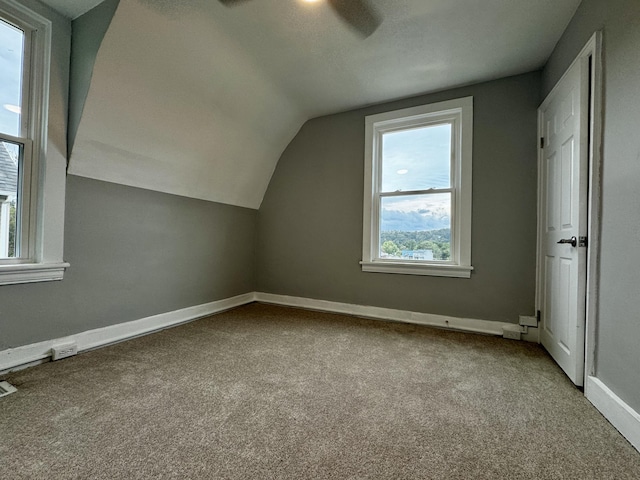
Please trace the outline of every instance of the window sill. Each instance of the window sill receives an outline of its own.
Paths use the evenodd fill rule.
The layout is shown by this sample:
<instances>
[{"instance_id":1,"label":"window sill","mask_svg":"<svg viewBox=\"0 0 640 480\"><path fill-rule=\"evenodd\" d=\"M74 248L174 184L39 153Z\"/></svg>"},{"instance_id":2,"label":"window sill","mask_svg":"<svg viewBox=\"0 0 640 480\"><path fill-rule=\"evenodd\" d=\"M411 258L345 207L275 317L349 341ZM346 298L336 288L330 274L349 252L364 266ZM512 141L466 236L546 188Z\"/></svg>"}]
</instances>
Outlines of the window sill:
<instances>
[{"instance_id":1,"label":"window sill","mask_svg":"<svg viewBox=\"0 0 640 480\"><path fill-rule=\"evenodd\" d=\"M66 269L71 264L62 262L60 263L42 263L22 264L0 265L0 285L4 285L28 283L62 280Z\"/></svg>"},{"instance_id":2,"label":"window sill","mask_svg":"<svg viewBox=\"0 0 640 480\"><path fill-rule=\"evenodd\" d=\"M471 277L472 266L450 265L421 264L411 263L371 262L361 261L362 271L367 272L416 275L467 278Z\"/></svg>"}]
</instances>

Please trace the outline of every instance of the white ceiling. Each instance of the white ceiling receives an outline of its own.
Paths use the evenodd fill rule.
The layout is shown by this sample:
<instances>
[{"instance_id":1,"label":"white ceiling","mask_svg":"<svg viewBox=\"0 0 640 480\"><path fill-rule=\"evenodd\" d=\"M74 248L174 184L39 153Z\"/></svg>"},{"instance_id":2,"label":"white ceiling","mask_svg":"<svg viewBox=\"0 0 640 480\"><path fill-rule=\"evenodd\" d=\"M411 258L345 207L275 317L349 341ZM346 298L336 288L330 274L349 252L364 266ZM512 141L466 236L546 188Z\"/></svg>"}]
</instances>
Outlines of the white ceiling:
<instances>
[{"instance_id":1,"label":"white ceiling","mask_svg":"<svg viewBox=\"0 0 640 480\"><path fill-rule=\"evenodd\" d=\"M102 2L104 0L40 0L44 3L50 6L68 18L74 19L90 10Z\"/></svg>"},{"instance_id":2,"label":"white ceiling","mask_svg":"<svg viewBox=\"0 0 640 480\"><path fill-rule=\"evenodd\" d=\"M258 209L281 152L307 119L369 104L531 71L543 66L581 0L370 0L384 20L375 34L364 40L343 24L326 3L307 4L297 0L252 0L228 9L215 0L192 0L186 3L169 0L122 0L96 60L93 79L71 159L70 173L114 182Z\"/></svg>"}]
</instances>

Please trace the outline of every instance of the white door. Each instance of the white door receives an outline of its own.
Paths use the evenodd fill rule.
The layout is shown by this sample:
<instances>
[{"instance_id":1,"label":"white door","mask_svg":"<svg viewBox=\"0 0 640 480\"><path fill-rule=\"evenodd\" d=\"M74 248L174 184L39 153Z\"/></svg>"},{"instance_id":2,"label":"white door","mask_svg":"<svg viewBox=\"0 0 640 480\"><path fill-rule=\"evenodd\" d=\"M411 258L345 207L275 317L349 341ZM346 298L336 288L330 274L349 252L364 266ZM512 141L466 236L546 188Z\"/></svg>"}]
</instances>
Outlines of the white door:
<instances>
[{"instance_id":1,"label":"white door","mask_svg":"<svg viewBox=\"0 0 640 480\"><path fill-rule=\"evenodd\" d=\"M541 318L541 341L543 345L572 381L579 386L583 386L586 294L588 191L589 59L580 57L567 72L539 109L539 125L541 140L539 171L539 221L538 306Z\"/></svg>"}]
</instances>

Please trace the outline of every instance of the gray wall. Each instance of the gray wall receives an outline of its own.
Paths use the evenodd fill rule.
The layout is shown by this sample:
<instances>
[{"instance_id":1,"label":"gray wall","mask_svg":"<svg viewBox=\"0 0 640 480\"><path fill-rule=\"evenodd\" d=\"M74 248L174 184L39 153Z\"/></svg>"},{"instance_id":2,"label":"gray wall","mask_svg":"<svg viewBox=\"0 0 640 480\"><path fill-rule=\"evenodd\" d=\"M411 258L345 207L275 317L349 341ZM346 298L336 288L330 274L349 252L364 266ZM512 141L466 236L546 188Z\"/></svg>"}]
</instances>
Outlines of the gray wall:
<instances>
[{"instance_id":1,"label":"gray wall","mask_svg":"<svg viewBox=\"0 0 640 480\"><path fill-rule=\"evenodd\" d=\"M0 287L0 350L59 337L221 299L253 291L254 247L257 211L129 187L69 175L67 182L65 237L65 260L71 263L63 281Z\"/></svg>"},{"instance_id":2,"label":"gray wall","mask_svg":"<svg viewBox=\"0 0 640 480\"><path fill-rule=\"evenodd\" d=\"M72 22L72 41L70 68L69 118L68 127L68 138L69 152L72 151L75 138L79 125L90 86L94 66L100 46L118 6L121 0L106 0L97 6Z\"/></svg>"},{"instance_id":3,"label":"gray wall","mask_svg":"<svg viewBox=\"0 0 640 480\"><path fill-rule=\"evenodd\" d=\"M518 322L518 314L534 314L536 222L536 113L540 98L540 72L528 74L314 119L307 122L282 155L259 212L259 240L257 281L258 291L437 314L511 322ZM475 268L471 279L432 277L362 272L359 263L362 253L362 217L363 197L364 117L371 114L470 95L474 95L474 127L472 261Z\"/></svg>"},{"instance_id":4,"label":"gray wall","mask_svg":"<svg viewBox=\"0 0 640 480\"><path fill-rule=\"evenodd\" d=\"M254 290L254 253L257 222L257 211L154 192L72 176L67 176L64 258L72 264L63 281L20 285L0 286L0 350L55 338L226 298ZM80 23L85 30L76 41L88 41L83 57L86 61L75 75L76 80L69 94L69 70L71 23L37 2L26 0L27 5L53 20L53 38L49 122L48 156L51 162L67 155L67 98L84 99L97 49L117 2L110 1L73 22L75 34Z\"/></svg>"},{"instance_id":5,"label":"gray wall","mask_svg":"<svg viewBox=\"0 0 640 480\"><path fill-rule=\"evenodd\" d=\"M544 72L545 93L550 90L596 30L604 30L604 113L601 250L600 255L599 307L597 331L596 374L601 380L636 411L640 411L640 310L637 303L640 290L640 151L640 31L640 2L636 0L584 0L555 50Z\"/></svg>"}]
</instances>

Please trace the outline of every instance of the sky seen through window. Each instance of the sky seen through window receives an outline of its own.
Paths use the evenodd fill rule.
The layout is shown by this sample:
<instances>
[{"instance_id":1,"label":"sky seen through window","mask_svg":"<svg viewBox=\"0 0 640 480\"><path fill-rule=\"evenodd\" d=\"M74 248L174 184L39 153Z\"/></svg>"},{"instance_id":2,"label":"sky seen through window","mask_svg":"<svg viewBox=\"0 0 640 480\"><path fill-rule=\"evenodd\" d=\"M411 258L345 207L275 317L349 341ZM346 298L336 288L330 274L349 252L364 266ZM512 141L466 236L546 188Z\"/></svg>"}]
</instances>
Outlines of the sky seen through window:
<instances>
[{"instance_id":1,"label":"sky seen through window","mask_svg":"<svg viewBox=\"0 0 640 480\"><path fill-rule=\"evenodd\" d=\"M382 192L403 192L432 189L446 189L451 187L451 124L447 123L384 133L382 144ZM451 195L447 193L385 197L382 203L381 231L395 230L413 231L449 228L451 211Z\"/></svg>"},{"instance_id":2,"label":"sky seen through window","mask_svg":"<svg viewBox=\"0 0 640 480\"><path fill-rule=\"evenodd\" d=\"M20 30L4 21L0 20L0 133L8 134L16 137L20 136L20 117L22 73L24 38L24 33Z\"/></svg>"}]
</instances>

